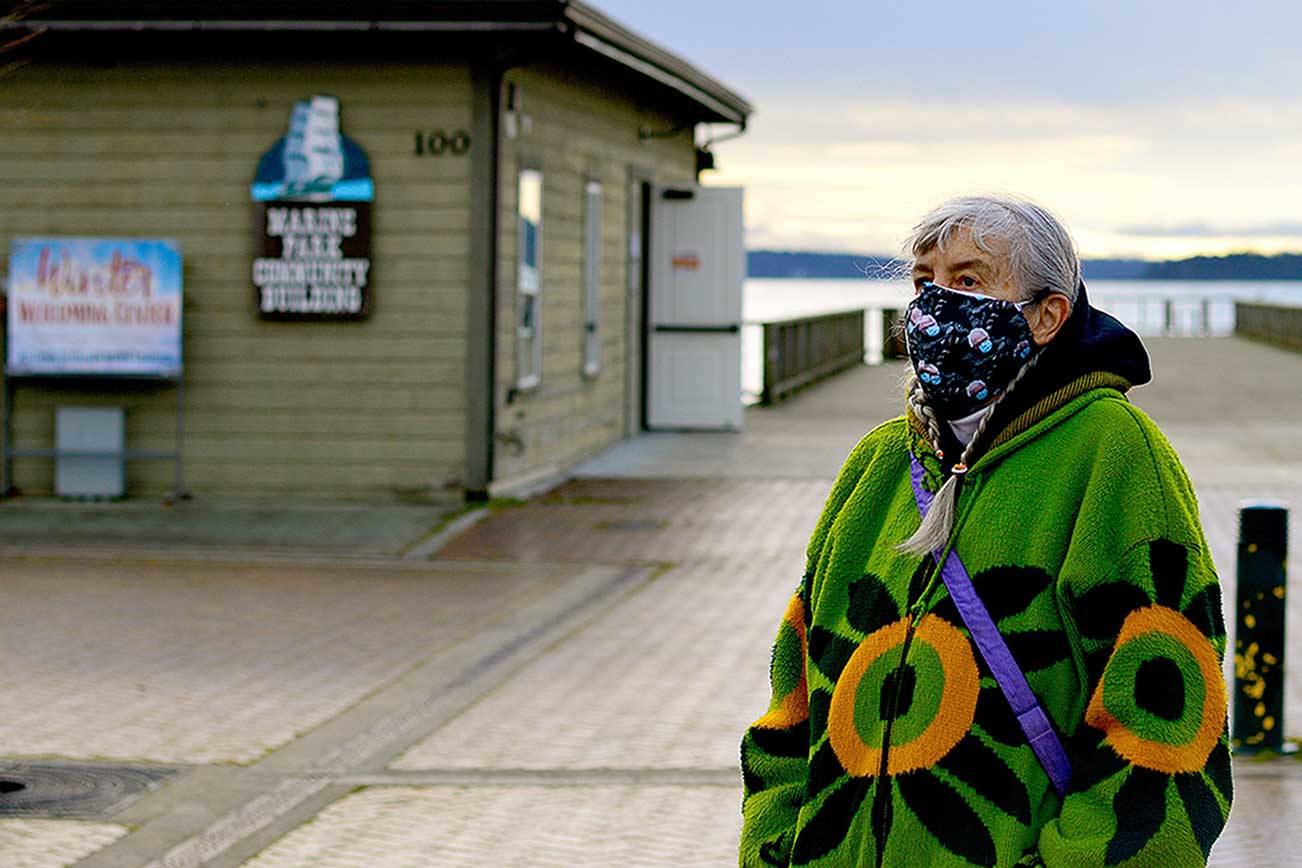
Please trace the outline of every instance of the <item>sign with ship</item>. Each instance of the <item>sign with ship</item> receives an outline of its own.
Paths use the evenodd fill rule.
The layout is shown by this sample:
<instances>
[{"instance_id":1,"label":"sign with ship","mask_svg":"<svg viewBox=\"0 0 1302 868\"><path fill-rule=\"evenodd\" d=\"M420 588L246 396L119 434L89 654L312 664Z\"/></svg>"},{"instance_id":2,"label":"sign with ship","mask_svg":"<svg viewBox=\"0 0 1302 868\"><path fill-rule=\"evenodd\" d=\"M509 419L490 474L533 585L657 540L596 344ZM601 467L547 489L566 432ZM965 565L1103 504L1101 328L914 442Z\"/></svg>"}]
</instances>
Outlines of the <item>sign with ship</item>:
<instances>
[{"instance_id":1,"label":"sign with ship","mask_svg":"<svg viewBox=\"0 0 1302 868\"><path fill-rule=\"evenodd\" d=\"M252 278L258 312L263 319L302 320L361 319L370 313L372 298L371 209L375 191L368 158L358 143L340 133L338 98L319 95L293 105L287 134L262 156L251 191L257 210L260 256L253 261Z\"/></svg>"}]
</instances>

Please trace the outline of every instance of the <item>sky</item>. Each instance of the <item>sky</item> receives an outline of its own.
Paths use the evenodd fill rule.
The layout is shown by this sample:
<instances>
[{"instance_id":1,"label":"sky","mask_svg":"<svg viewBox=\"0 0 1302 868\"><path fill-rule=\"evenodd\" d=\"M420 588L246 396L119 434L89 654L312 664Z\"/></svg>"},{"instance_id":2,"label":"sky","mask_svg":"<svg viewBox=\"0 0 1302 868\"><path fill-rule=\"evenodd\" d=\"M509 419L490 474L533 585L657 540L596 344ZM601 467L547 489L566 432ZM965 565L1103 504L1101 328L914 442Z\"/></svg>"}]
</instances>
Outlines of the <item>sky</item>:
<instances>
[{"instance_id":1,"label":"sky","mask_svg":"<svg viewBox=\"0 0 1302 868\"><path fill-rule=\"evenodd\" d=\"M593 0L593 5L736 90L757 108L743 136L714 146L719 170L704 175L707 184L745 187L748 247L893 254L917 218L950 195L995 192L1028 196L1062 216L1086 257L1124 256L1157 259L1248 250L1266 253L1302 250L1302 19L1302 3L1186 0L1096 0L1090 3L819 0L790 3L757 0ZM697 139L728 135L730 127L701 127Z\"/></svg>"}]
</instances>

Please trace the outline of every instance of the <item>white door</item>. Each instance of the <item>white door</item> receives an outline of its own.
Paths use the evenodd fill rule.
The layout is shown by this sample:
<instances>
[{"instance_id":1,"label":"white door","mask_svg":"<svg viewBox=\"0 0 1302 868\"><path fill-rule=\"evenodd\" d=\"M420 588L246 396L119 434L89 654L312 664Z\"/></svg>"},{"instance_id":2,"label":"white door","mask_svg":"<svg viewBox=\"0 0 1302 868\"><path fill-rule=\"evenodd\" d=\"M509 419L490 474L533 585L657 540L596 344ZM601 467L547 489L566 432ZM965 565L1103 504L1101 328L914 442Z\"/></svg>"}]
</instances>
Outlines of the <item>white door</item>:
<instances>
[{"instance_id":1,"label":"white door","mask_svg":"<svg viewBox=\"0 0 1302 868\"><path fill-rule=\"evenodd\" d=\"M742 287L745 265L741 188L711 188L688 185L652 187L648 316L648 428L709 429L739 430L742 425L741 378L741 337Z\"/></svg>"}]
</instances>

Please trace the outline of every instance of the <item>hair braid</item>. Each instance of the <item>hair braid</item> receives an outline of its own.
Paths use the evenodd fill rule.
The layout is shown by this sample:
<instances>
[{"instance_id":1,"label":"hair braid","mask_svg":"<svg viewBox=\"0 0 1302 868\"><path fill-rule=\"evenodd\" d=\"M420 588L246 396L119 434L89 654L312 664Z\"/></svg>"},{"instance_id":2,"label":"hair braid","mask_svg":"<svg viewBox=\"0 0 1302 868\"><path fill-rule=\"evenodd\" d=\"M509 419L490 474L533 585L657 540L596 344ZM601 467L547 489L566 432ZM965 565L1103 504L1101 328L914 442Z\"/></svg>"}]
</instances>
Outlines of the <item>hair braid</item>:
<instances>
[{"instance_id":1,"label":"hair braid","mask_svg":"<svg viewBox=\"0 0 1302 868\"><path fill-rule=\"evenodd\" d=\"M948 543L954 525L958 487L962 477L974 456L998 407L1037 363L1042 353L1037 352L1020 370L982 418L949 477L934 497L929 509L915 533L897 547L900 552L916 555L925 555L942 548ZM914 393L922 390L910 388L909 405L926 421L935 443L939 445L938 422L933 430L932 425L936 418L933 410L921 401L917 402L926 412L919 410L915 403ZM915 378L914 384L921 386Z\"/></svg>"},{"instance_id":2,"label":"hair braid","mask_svg":"<svg viewBox=\"0 0 1302 868\"><path fill-rule=\"evenodd\" d=\"M926 398L921 382L915 375L910 380L907 392L907 404L917 417L923 422L927 429L929 439L938 454L941 450L941 444L940 421L933 408L926 403Z\"/></svg>"}]
</instances>

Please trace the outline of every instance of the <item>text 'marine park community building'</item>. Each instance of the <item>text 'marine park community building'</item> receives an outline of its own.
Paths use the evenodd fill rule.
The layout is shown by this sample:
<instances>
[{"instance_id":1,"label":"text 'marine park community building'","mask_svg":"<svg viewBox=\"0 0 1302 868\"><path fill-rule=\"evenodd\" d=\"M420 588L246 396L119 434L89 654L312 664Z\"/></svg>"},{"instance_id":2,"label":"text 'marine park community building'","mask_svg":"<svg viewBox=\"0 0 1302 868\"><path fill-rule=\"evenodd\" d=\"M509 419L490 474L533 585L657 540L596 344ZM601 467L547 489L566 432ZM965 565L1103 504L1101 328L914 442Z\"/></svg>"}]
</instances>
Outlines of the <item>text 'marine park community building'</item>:
<instances>
[{"instance_id":1,"label":"text 'marine park community building'","mask_svg":"<svg viewBox=\"0 0 1302 868\"><path fill-rule=\"evenodd\" d=\"M112 460L125 460L125 495L421 503L522 492L542 485L609 444L649 427L730 428L740 424L735 348L739 302L713 314L702 299L738 293L742 274L740 190L698 186L699 173L713 164L707 140L743 131L752 109L743 96L582 3L535 0L460 2L67 2L37 8L2 29L0 236L5 264L4 493L55 495L58 460L79 456L76 426L119 425ZM653 293L661 272L679 295L659 304Z\"/></svg>"}]
</instances>

